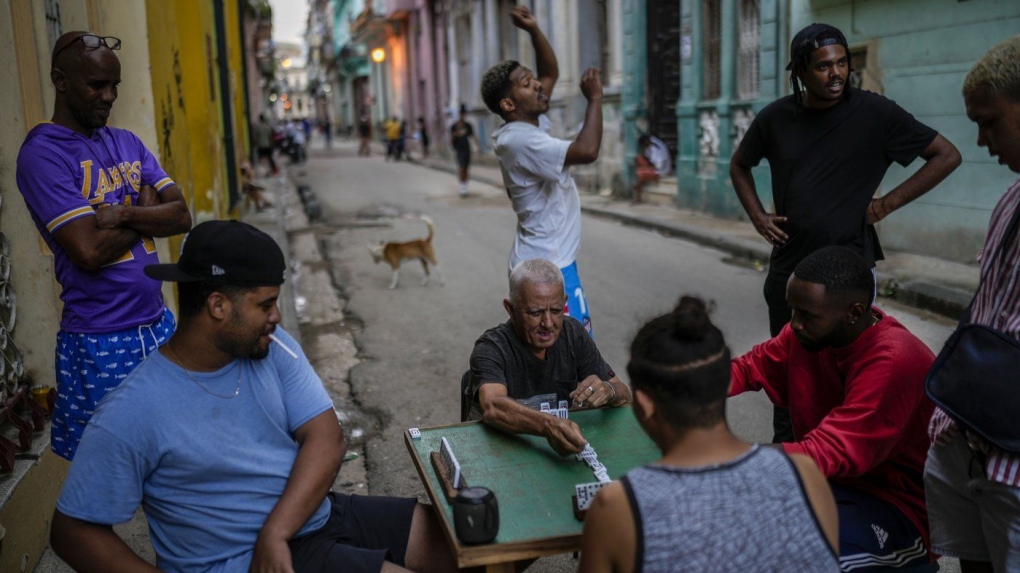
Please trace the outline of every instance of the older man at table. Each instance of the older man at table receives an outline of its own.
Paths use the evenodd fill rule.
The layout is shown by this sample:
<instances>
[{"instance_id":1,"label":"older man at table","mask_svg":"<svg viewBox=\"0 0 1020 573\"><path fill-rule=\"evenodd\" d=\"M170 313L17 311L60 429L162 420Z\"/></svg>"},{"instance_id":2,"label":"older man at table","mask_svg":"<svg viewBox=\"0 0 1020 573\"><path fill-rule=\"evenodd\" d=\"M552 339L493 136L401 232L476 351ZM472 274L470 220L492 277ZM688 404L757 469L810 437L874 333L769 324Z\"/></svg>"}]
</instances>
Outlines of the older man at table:
<instances>
[{"instance_id":1,"label":"older man at table","mask_svg":"<svg viewBox=\"0 0 1020 573\"><path fill-rule=\"evenodd\" d=\"M620 405L631 401L631 391L616 375L603 358L579 321L564 314L563 276L555 263L542 259L528 259L518 264L511 273L509 295L502 303L510 318L507 322L488 330L477 340L471 356L469 376L465 390L470 395L472 419L482 419L485 423L507 432L530 434L545 437L554 450L561 455L580 452L587 443L576 423L537 411L543 401L555 406L558 401L566 400L574 407L591 408Z\"/></svg>"}]
</instances>

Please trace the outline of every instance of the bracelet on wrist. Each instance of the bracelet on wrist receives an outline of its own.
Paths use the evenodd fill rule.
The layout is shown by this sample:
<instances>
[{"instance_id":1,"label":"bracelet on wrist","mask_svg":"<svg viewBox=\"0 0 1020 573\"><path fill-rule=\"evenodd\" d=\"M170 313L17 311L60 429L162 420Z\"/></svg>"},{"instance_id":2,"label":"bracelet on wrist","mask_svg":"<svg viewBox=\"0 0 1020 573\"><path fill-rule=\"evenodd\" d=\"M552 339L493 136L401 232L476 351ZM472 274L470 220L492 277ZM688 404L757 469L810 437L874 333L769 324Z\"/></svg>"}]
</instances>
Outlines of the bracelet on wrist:
<instances>
[{"instance_id":1,"label":"bracelet on wrist","mask_svg":"<svg viewBox=\"0 0 1020 573\"><path fill-rule=\"evenodd\" d=\"M618 397L617 392L614 385L610 382L608 381L602 380L603 383L608 385L611 389L613 392L613 396L610 401L610 402L614 402L617 398Z\"/></svg>"}]
</instances>

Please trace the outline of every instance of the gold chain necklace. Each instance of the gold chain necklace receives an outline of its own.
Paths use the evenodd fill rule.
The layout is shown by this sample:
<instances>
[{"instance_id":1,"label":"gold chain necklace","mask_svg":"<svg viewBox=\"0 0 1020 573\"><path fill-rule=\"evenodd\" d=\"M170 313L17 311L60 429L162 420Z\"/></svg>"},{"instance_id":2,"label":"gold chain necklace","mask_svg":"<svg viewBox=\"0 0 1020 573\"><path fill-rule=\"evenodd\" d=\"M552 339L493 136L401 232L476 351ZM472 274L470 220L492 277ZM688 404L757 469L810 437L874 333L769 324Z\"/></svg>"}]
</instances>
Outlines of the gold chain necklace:
<instances>
[{"instance_id":1,"label":"gold chain necklace","mask_svg":"<svg viewBox=\"0 0 1020 573\"><path fill-rule=\"evenodd\" d=\"M195 379L187 368L177 356L169 344L164 345L175 361L184 371L189 379L197 385L200 389L213 396L223 399L231 399L238 396L241 382L242 369L242 365L238 363L238 378L236 388L232 395L223 395L213 392L207 388L196 379Z\"/></svg>"}]
</instances>

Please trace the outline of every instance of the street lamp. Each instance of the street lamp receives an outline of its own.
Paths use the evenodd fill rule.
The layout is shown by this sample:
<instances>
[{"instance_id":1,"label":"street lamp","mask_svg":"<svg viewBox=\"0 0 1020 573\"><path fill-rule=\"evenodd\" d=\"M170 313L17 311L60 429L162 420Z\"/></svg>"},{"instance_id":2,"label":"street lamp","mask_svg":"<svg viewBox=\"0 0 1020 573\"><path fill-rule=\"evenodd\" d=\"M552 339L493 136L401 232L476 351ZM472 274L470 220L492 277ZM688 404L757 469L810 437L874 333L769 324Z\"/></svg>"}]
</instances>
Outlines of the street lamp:
<instances>
[{"instance_id":1,"label":"street lamp","mask_svg":"<svg viewBox=\"0 0 1020 573\"><path fill-rule=\"evenodd\" d=\"M384 48L376 48L371 51L371 59L376 63L381 63L385 60L386 54Z\"/></svg>"}]
</instances>

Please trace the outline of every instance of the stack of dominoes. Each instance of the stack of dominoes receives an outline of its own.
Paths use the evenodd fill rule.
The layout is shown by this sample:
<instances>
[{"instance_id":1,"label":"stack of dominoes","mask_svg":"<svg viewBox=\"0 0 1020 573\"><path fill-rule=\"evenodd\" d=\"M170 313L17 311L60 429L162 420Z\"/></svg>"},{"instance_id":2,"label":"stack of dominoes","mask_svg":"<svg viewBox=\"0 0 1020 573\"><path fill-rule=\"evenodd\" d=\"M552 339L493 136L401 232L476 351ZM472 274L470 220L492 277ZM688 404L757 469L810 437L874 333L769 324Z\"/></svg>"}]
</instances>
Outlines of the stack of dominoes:
<instances>
[{"instance_id":1,"label":"stack of dominoes","mask_svg":"<svg viewBox=\"0 0 1020 573\"><path fill-rule=\"evenodd\" d=\"M590 444L586 444L585 448L579 453L575 455L578 460L584 460L594 473L595 477L602 483L606 483L611 481L606 468L597 458L597 454L594 449Z\"/></svg>"},{"instance_id":2,"label":"stack of dominoes","mask_svg":"<svg viewBox=\"0 0 1020 573\"><path fill-rule=\"evenodd\" d=\"M560 400L557 408L554 409L550 408L550 404L546 402L541 403L540 407L540 411L556 416L562 419L568 419L568 402L565 400Z\"/></svg>"}]
</instances>

